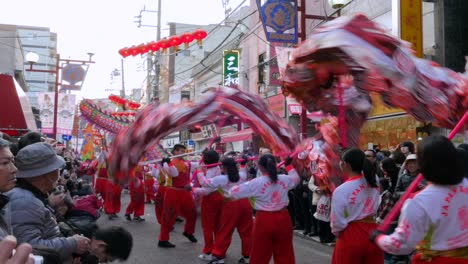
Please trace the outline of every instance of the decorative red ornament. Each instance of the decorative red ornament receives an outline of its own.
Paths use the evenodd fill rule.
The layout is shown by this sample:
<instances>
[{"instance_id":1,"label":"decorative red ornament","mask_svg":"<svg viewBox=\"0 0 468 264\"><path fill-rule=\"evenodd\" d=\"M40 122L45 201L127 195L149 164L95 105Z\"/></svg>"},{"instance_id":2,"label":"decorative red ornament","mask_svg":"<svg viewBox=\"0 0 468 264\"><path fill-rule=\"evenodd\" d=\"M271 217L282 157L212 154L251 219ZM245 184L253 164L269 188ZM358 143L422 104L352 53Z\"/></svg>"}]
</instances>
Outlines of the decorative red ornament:
<instances>
[{"instance_id":1,"label":"decorative red ornament","mask_svg":"<svg viewBox=\"0 0 468 264\"><path fill-rule=\"evenodd\" d=\"M130 54L130 53L127 47L123 48L118 51L120 55L124 58L125 58L131 55Z\"/></svg>"},{"instance_id":2,"label":"decorative red ornament","mask_svg":"<svg viewBox=\"0 0 468 264\"><path fill-rule=\"evenodd\" d=\"M148 49L152 52L155 52L161 49L161 47L159 43L155 41L153 41L147 44Z\"/></svg>"},{"instance_id":3,"label":"decorative red ornament","mask_svg":"<svg viewBox=\"0 0 468 264\"><path fill-rule=\"evenodd\" d=\"M139 54L139 51L137 47L133 45L133 46L130 47L128 51L129 51L129 53L133 56L135 56Z\"/></svg>"},{"instance_id":4,"label":"decorative red ornament","mask_svg":"<svg viewBox=\"0 0 468 264\"><path fill-rule=\"evenodd\" d=\"M197 30L192 33L193 37L197 40L197 43L200 47L202 44L202 40L207 37L207 32L205 30L199 29Z\"/></svg>"},{"instance_id":5,"label":"decorative red ornament","mask_svg":"<svg viewBox=\"0 0 468 264\"><path fill-rule=\"evenodd\" d=\"M180 36L181 41L184 43L185 47L185 49L187 49L191 41L192 42L194 40L194 36L192 34L188 33L185 33Z\"/></svg>"},{"instance_id":6,"label":"decorative red ornament","mask_svg":"<svg viewBox=\"0 0 468 264\"><path fill-rule=\"evenodd\" d=\"M171 45L177 53L178 49L179 51L178 47L181 43L182 45L182 41L178 36L174 36L170 38L169 37L169 41Z\"/></svg>"},{"instance_id":7,"label":"decorative red ornament","mask_svg":"<svg viewBox=\"0 0 468 264\"><path fill-rule=\"evenodd\" d=\"M164 53L168 50L167 49L171 47L171 43L165 38L159 41L158 42L158 43L162 49Z\"/></svg>"},{"instance_id":8,"label":"decorative red ornament","mask_svg":"<svg viewBox=\"0 0 468 264\"><path fill-rule=\"evenodd\" d=\"M144 44L143 43L139 45L138 44L137 49L139 53L140 54L142 55L147 53L148 51L148 47Z\"/></svg>"}]
</instances>

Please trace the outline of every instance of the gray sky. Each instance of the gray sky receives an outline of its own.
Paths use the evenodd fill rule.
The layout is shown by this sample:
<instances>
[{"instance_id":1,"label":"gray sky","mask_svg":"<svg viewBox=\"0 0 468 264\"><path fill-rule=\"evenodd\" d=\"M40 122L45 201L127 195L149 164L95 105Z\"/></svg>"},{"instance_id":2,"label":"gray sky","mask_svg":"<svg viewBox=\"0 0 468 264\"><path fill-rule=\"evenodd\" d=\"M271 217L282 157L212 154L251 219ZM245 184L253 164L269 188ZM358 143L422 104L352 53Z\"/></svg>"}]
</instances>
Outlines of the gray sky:
<instances>
[{"instance_id":1,"label":"gray sky","mask_svg":"<svg viewBox=\"0 0 468 264\"><path fill-rule=\"evenodd\" d=\"M149 10L157 10L157 0L83 0L79 1L63 0L0 0L0 24L12 24L32 26L48 27L58 35L58 52L62 58L82 59L88 60L87 52L95 53L93 59L97 63L91 66L79 97L94 98L107 97L111 92L104 90L112 88L110 74L114 68L120 69L120 57L118 50L124 47L152 41L156 39L156 28L138 28L134 20L144 6ZM195 24L216 24L222 21L224 17L223 0L162 0L162 37L168 35L167 22L175 22ZM139 88L145 77L145 72L137 66L142 64L144 60L138 56L136 57L128 57L124 60L126 88ZM157 18L155 13L143 12L142 24L156 25ZM228 6L234 9L244 0L229 0ZM243 5L248 5L250 1L248 0ZM118 94L118 90L112 93Z\"/></svg>"}]
</instances>

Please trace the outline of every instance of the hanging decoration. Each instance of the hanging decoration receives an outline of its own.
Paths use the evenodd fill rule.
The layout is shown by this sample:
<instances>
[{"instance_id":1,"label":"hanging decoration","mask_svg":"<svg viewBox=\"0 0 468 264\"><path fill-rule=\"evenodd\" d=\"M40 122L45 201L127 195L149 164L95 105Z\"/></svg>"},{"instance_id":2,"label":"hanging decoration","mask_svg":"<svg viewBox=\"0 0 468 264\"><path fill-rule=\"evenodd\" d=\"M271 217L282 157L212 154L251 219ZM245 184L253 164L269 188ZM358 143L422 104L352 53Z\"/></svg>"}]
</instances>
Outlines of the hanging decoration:
<instances>
[{"instance_id":1,"label":"hanging decoration","mask_svg":"<svg viewBox=\"0 0 468 264\"><path fill-rule=\"evenodd\" d=\"M141 106L142 105L138 103L130 100L128 100L119 96L115 95L112 94L107 98L115 104L122 107L127 110L138 110Z\"/></svg>"},{"instance_id":2,"label":"hanging decoration","mask_svg":"<svg viewBox=\"0 0 468 264\"><path fill-rule=\"evenodd\" d=\"M124 58L131 56L143 55L147 53L151 53L156 52L160 50L165 54L169 48L173 47L176 52L179 50L179 45L184 44L185 49L187 49L192 41L196 40L197 44L200 46L202 45L202 41L207 37L208 33L203 29L199 29L191 33L186 32L179 36L170 36L172 37L162 39L158 41L153 41L146 44L141 44L137 46L126 47L119 50L118 53Z\"/></svg>"},{"instance_id":3,"label":"hanging decoration","mask_svg":"<svg viewBox=\"0 0 468 264\"><path fill-rule=\"evenodd\" d=\"M197 41L197 43L200 47L202 44L202 40L207 37L207 32L201 29L194 31L193 34L194 37Z\"/></svg>"}]
</instances>

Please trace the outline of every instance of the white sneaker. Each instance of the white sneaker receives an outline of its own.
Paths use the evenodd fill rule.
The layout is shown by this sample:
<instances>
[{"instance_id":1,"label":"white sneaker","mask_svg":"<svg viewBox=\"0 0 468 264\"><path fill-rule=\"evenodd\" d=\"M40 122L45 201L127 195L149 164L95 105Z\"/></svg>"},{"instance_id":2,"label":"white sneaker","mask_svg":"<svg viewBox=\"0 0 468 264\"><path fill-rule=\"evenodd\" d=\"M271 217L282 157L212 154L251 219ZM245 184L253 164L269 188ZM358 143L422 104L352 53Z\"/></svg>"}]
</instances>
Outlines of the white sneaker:
<instances>
[{"instance_id":1,"label":"white sneaker","mask_svg":"<svg viewBox=\"0 0 468 264\"><path fill-rule=\"evenodd\" d=\"M215 258L210 254L207 254L203 253L197 257L199 257L199 259L207 261L211 261Z\"/></svg>"},{"instance_id":2,"label":"white sneaker","mask_svg":"<svg viewBox=\"0 0 468 264\"><path fill-rule=\"evenodd\" d=\"M211 264L225 264L224 259L218 259L214 257L213 256L213 260L208 263Z\"/></svg>"}]
</instances>

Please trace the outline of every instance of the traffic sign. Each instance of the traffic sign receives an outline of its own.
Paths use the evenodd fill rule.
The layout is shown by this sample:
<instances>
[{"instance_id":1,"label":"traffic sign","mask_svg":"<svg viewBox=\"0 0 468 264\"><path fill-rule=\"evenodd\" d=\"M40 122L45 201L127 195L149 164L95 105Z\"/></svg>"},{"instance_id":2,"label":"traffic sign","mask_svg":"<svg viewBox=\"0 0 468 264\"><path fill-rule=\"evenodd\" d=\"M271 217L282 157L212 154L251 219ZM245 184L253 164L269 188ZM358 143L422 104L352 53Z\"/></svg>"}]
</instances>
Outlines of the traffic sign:
<instances>
[{"instance_id":1,"label":"traffic sign","mask_svg":"<svg viewBox=\"0 0 468 264\"><path fill-rule=\"evenodd\" d=\"M62 138L64 141L70 141L72 139L72 135L68 135L64 134L63 133Z\"/></svg>"}]
</instances>

